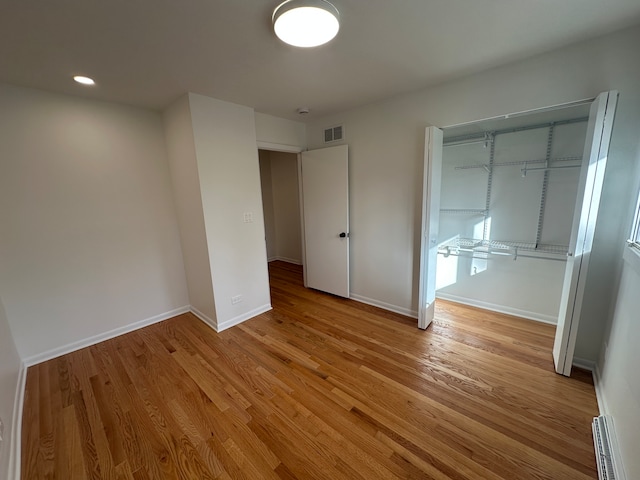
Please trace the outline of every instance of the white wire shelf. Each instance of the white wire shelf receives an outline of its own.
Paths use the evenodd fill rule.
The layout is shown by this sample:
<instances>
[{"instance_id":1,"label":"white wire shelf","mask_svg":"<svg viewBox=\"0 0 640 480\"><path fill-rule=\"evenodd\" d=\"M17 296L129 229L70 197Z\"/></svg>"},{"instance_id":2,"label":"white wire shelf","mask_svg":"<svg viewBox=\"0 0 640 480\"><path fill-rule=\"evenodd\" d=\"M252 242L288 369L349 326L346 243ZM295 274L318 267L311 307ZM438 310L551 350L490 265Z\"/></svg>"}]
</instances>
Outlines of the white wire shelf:
<instances>
[{"instance_id":1,"label":"white wire shelf","mask_svg":"<svg viewBox=\"0 0 640 480\"><path fill-rule=\"evenodd\" d=\"M483 216L487 214L487 210L483 209L440 209L440 214L448 214L471 215L481 215Z\"/></svg>"},{"instance_id":2,"label":"white wire shelf","mask_svg":"<svg viewBox=\"0 0 640 480\"><path fill-rule=\"evenodd\" d=\"M513 256L515 260L519 257L534 258L565 261L567 256L568 246L564 245L544 244L539 244L524 242L504 241L463 238L458 237L439 245L438 249L438 253L447 256L451 255L464 256L472 256L478 258L487 258L491 255Z\"/></svg>"},{"instance_id":3,"label":"white wire shelf","mask_svg":"<svg viewBox=\"0 0 640 480\"><path fill-rule=\"evenodd\" d=\"M476 169L481 168L487 170L497 167L524 166L526 170L534 170L534 168L526 168L527 165L546 164L547 166L542 168L546 169L561 168L558 166L553 166L553 164L561 162L578 162L578 164L562 168L581 168L582 156L566 156L564 157L559 157L547 159L537 159L517 161L507 161L503 162L475 164L456 166L453 168L457 170Z\"/></svg>"}]
</instances>

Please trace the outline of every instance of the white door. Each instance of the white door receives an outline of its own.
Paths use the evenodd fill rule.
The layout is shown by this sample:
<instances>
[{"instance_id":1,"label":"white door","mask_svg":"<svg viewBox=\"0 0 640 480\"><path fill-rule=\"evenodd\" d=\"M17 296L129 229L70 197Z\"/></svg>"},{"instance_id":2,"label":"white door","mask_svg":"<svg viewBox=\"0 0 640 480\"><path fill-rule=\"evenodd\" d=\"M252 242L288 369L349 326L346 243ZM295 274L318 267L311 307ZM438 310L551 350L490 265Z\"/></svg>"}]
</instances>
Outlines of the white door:
<instances>
[{"instance_id":1,"label":"white door","mask_svg":"<svg viewBox=\"0 0 640 480\"><path fill-rule=\"evenodd\" d=\"M617 91L603 92L595 99L591 107L577 197L567 261L557 327L553 351L556 372L568 376L570 375L582 306L595 226L598 212L617 98Z\"/></svg>"},{"instance_id":2,"label":"white door","mask_svg":"<svg viewBox=\"0 0 640 480\"><path fill-rule=\"evenodd\" d=\"M348 175L348 145L333 147L303 152L301 156L301 168L304 229L305 263L305 286L344 297L349 298L349 254Z\"/></svg>"},{"instance_id":3,"label":"white door","mask_svg":"<svg viewBox=\"0 0 640 480\"><path fill-rule=\"evenodd\" d=\"M434 306L436 290L436 268L438 244L439 212L440 208L443 131L435 127L428 127L425 133L425 147L423 185L421 244L420 264L418 326L422 329L426 329L433 319L434 315Z\"/></svg>"}]
</instances>

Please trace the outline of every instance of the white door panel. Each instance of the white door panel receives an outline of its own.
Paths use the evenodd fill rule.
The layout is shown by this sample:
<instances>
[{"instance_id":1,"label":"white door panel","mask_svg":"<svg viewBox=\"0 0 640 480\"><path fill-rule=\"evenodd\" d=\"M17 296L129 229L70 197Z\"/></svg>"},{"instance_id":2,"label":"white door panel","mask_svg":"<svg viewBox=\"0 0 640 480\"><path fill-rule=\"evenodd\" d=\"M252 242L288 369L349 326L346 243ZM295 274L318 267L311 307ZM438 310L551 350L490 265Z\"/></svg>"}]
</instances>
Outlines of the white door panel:
<instances>
[{"instance_id":1,"label":"white door panel","mask_svg":"<svg viewBox=\"0 0 640 480\"><path fill-rule=\"evenodd\" d=\"M425 330L434 318L434 306L436 290L436 265L437 261L439 220L441 189L442 155L443 131L435 127L428 127L425 133L425 148L423 186L421 245L420 261L418 327Z\"/></svg>"},{"instance_id":2,"label":"white door panel","mask_svg":"<svg viewBox=\"0 0 640 480\"><path fill-rule=\"evenodd\" d=\"M556 372L568 376L570 375L582 306L588 269L603 183L614 116L617 100L617 91L601 93L593 102L590 113L573 223L554 345L553 354Z\"/></svg>"},{"instance_id":3,"label":"white door panel","mask_svg":"<svg viewBox=\"0 0 640 480\"><path fill-rule=\"evenodd\" d=\"M305 261L305 279L307 287L312 288L344 297L349 297L349 260L348 145L333 147L309 151L301 153L302 188L304 227Z\"/></svg>"}]
</instances>

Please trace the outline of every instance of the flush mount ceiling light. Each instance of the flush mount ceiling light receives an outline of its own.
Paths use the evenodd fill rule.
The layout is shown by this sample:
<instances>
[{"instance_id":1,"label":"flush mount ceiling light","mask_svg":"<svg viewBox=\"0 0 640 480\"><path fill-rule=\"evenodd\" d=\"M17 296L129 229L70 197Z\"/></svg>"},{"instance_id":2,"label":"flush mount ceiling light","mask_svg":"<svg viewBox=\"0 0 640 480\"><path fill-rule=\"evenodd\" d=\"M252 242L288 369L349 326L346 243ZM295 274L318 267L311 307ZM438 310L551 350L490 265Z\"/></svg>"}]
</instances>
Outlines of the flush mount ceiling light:
<instances>
[{"instance_id":1,"label":"flush mount ceiling light","mask_svg":"<svg viewBox=\"0 0 640 480\"><path fill-rule=\"evenodd\" d=\"M95 84L94 80L88 77L84 76L77 75L73 77L74 80L79 83L85 85L93 85Z\"/></svg>"},{"instance_id":2,"label":"flush mount ceiling light","mask_svg":"<svg viewBox=\"0 0 640 480\"><path fill-rule=\"evenodd\" d=\"M275 33L284 42L297 47L313 47L327 43L335 37L339 30L339 12L334 5L325 0L287 0L281 4L274 10L272 18Z\"/></svg>"}]
</instances>

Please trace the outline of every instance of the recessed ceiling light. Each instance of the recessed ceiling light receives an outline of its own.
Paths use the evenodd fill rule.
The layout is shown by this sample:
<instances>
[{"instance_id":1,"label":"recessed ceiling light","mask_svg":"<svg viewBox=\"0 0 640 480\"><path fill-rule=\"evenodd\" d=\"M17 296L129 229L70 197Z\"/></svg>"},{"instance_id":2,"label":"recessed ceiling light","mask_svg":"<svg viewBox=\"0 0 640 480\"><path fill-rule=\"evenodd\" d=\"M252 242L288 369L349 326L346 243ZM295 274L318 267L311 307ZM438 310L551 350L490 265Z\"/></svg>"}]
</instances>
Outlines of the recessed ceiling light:
<instances>
[{"instance_id":1,"label":"recessed ceiling light","mask_svg":"<svg viewBox=\"0 0 640 480\"><path fill-rule=\"evenodd\" d=\"M94 80L90 78L85 76L80 76L78 75L73 77L74 80L79 83L85 85L93 85L95 84Z\"/></svg>"},{"instance_id":2,"label":"recessed ceiling light","mask_svg":"<svg viewBox=\"0 0 640 480\"><path fill-rule=\"evenodd\" d=\"M278 6L274 11L272 18L275 33L284 42L297 47L314 47L327 43L337 35L340 27L338 10L334 5L325 0L287 0Z\"/></svg>"}]
</instances>

